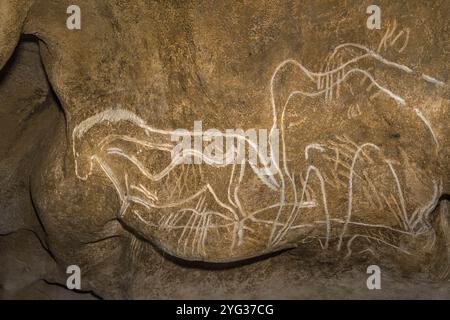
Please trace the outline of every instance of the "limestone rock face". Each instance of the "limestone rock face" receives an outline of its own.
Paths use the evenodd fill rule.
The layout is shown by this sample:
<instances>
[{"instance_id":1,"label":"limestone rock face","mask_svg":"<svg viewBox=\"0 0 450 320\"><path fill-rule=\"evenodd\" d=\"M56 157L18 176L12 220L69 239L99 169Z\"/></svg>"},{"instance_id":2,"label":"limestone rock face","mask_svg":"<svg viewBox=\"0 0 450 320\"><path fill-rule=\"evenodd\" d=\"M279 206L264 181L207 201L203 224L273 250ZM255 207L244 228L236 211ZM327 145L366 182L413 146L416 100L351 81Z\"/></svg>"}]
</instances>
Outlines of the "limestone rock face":
<instances>
[{"instance_id":1,"label":"limestone rock face","mask_svg":"<svg viewBox=\"0 0 450 320\"><path fill-rule=\"evenodd\" d=\"M450 239L448 204L450 189L449 107L450 7L448 1L381 2L381 30L366 27L368 1L285 1L261 0L249 2L227 1L122 1L80 0L81 30L71 30L66 27L67 5L64 1L4 1L0 4L1 132L0 251L0 292L6 297L27 297L50 283L65 285L65 267L76 264L82 269L84 297L131 298L260 297L365 297L365 267L373 262L395 274L413 275L414 283L395 277L384 297L421 297L408 293L411 286L423 295L449 297ZM26 278L13 274L15 259L33 270ZM345 289L324 289L331 273ZM73 297L70 293L47 288L49 297ZM438 290L419 282L425 279L435 280ZM13 238L22 239L19 248ZM193 293L200 280L201 288Z\"/></svg>"}]
</instances>

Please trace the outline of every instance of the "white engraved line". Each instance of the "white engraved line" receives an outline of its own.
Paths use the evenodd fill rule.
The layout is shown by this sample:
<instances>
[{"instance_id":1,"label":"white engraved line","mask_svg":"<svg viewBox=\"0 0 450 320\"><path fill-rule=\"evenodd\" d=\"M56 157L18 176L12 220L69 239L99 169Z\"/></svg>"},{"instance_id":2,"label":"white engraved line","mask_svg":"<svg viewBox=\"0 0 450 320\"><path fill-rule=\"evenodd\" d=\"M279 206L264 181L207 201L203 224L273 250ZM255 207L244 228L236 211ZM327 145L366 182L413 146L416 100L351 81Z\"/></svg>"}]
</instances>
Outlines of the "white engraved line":
<instances>
[{"instance_id":1,"label":"white engraved line","mask_svg":"<svg viewBox=\"0 0 450 320\"><path fill-rule=\"evenodd\" d=\"M425 74L422 74L422 78L428 82L432 83L438 86L445 86L445 83L430 76Z\"/></svg>"},{"instance_id":2,"label":"white engraved line","mask_svg":"<svg viewBox=\"0 0 450 320\"><path fill-rule=\"evenodd\" d=\"M400 202L403 215L403 219L409 228L410 228L409 220L407 215L405 202L400 182L396 173L395 169L394 169L392 164L391 161L387 160L384 161L388 164L388 165L394 177L396 182L396 186L399 194Z\"/></svg>"},{"instance_id":3,"label":"white engraved line","mask_svg":"<svg viewBox=\"0 0 450 320\"><path fill-rule=\"evenodd\" d=\"M430 123L418 108L415 108L414 110L419 117L427 127L429 130L436 145L439 146L439 143L435 133Z\"/></svg>"},{"instance_id":4,"label":"white engraved line","mask_svg":"<svg viewBox=\"0 0 450 320\"><path fill-rule=\"evenodd\" d=\"M308 153L310 149L314 149L318 150L322 152L324 152L324 149L322 145L316 143L312 143L305 147L305 152L304 150L305 158L307 161L309 158L309 153Z\"/></svg>"},{"instance_id":5,"label":"white engraved line","mask_svg":"<svg viewBox=\"0 0 450 320\"><path fill-rule=\"evenodd\" d=\"M347 246L348 252L345 258L347 258L351 255L352 251L351 249L351 245L356 238L359 237L363 237L369 239L376 240L374 241L380 242L386 245L399 250L400 251L408 255L412 255L410 252L393 244L379 238L378 238L371 236L360 234L355 234L357 235L353 235L351 239L348 241Z\"/></svg>"},{"instance_id":6,"label":"white engraved line","mask_svg":"<svg viewBox=\"0 0 450 320\"><path fill-rule=\"evenodd\" d=\"M310 165L307 170L306 174L305 183L303 187L300 203L303 203L303 198L305 194L306 187L309 181L310 172L313 171L319 179L322 193L324 210L327 223L327 228L326 226L327 231L325 248L327 248L331 231L330 217L327 204L327 199L324 182L323 178L319 170L314 166ZM295 213L290 215L285 225L285 227L280 230L277 236L273 241L273 246L279 243L287 233L295 220L299 213L299 209Z\"/></svg>"},{"instance_id":7,"label":"white engraved line","mask_svg":"<svg viewBox=\"0 0 450 320\"><path fill-rule=\"evenodd\" d=\"M341 249L343 238L346 232L347 232L348 224L350 222L352 213L353 191L353 182L354 168L356 164L357 159L362 150L366 147L371 147L377 149L375 150L380 150L380 148L374 144L370 143L365 143L358 148L354 155L350 172L349 181L349 189L348 204L348 208L347 217L340 236L337 248L338 252Z\"/></svg>"}]
</instances>

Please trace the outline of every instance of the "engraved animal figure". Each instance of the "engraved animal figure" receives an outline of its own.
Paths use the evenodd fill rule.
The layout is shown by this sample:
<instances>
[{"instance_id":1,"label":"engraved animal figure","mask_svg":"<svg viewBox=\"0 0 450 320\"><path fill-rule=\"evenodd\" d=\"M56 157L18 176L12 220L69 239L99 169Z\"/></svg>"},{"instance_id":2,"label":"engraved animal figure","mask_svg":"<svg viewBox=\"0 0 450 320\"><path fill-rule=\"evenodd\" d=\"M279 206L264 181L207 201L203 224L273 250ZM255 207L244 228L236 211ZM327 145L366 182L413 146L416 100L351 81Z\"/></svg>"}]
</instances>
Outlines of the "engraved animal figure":
<instances>
[{"instance_id":1,"label":"engraved animal figure","mask_svg":"<svg viewBox=\"0 0 450 320\"><path fill-rule=\"evenodd\" d=\"M121 208L118 215L145 237L149 237L166 251L182 258L215 261L227 261L245 258L292 246L307 239L317 238L323 248L328 248L331 240L336 240L336 249L341 250L344 240L348 238L348 251L356 238L374 239L380 243L399 248L393 243L371 234L372 230L413 235L428 230L426 217L433 209L442 191L442 182L435 176L430 183L431 198L426 204L418 205L411 215L407 211L404 193L396 168L397 161L385 156L381 147L371 142L356 142L344 134L334 134L335 138L322 141L320 135L308 144L289 143L293 131L308 130L309 126L298 126L293 119L312 119L307 103L325 100L329 106L336 92L341 92L343 85L352 86L351 81L359 76L370 81L371 85L394 103L393 108L408 110L407 102L400 93L388 88L366 70L366 64L373 61L405 74L415 73L409 67L390 61L361 45L349 43L336 47L323 72L312 72L295 60L285 60L276 67L270 80L270 109L273 119L272 131L281 131L280 163L274 161L275 147L270 144L270 163L263 163L260 169L247 162L225 166L209 161L207 165L184 164L182 157L171 159L169 155L174 146L169 137L174 131L151 127L133 112L123 109L109 109L80 122L72 133L76 175L84 181L91 176L95 167L100 168L113 185L121 202ZM287 69L298 69L297 90L280 99L276 93L278 76ZM377 212L370 220L378 223L354 221L355 208L365 203ZM329 196L334 193L347 194L346 206L330 204ZM243 195L250 188L258 189L265 201L253 202ZM417 108L411 114L423 121L435 144L437 139L430 125ZM352 52L349 59L341 61L330 69L329 65L335 55L342 57L341 51ZM259 148L245 137L237 135L232 138L243 140L248 147L256 152ZM381 174L385 180L376 186L373 174ZM423 78L437 86L444 85L428 76ZM267 168L268 164L276 168L274 175ZM365 166L377 167L378 172L368 170ZM311 160L318 157L320 162L312 165ZM391 212L391 216L379 215L380 212ZM193 148L187 155L192 156L196 152Z\"/></svg>"}]
</instances>

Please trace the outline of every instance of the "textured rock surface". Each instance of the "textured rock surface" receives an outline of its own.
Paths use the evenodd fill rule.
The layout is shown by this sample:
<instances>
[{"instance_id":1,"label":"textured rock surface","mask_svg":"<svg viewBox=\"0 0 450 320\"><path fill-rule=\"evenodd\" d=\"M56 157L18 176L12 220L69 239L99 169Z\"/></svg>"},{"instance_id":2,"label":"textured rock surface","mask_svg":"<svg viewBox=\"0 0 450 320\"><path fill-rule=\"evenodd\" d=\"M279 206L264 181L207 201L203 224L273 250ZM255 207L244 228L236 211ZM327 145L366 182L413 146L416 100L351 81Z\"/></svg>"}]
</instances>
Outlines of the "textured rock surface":
<instances>
[{"instance_id":1,"label":"textured rock surface","mask_svg":"<svg viewBox=\"0 0 450 320\"><path fill-rule=\"evenodd\" d=\"M70 31L65 26L67 4L63 1L2 1L0 23L1 109L1 148L0 293L5 297L72 297L72 293L63 291L65 266L79 264L83 273L83 291L107 298L200 298L412 297L449 297L450 233L447 200L450 187L449 127L449 2L382 1L382 30L366 29L366 1L312 1L195 2L101 1L77 1L82 10L82 30ZM171 133L177 129L193 130L195 121L202 121L203 129L279 130L279 160L273 175L261 175L262 165L173 164ZM377 293L367 291L365 268L375 262L385 270L383 290ZM34 35L25 37L8 62L21 34Z\"/></svg>"}]
</instances>

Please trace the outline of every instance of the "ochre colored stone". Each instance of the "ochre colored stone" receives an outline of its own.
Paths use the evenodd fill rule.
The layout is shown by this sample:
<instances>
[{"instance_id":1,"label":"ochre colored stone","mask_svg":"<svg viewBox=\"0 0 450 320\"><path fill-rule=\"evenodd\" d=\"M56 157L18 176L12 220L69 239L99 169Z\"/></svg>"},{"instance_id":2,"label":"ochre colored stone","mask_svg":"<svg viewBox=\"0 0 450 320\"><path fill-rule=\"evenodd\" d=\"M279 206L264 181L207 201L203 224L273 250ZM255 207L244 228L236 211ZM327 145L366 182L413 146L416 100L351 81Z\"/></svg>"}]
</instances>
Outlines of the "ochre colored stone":
<instances>
[{"instance_id":1,"label":"ochre colored stone","mask_svg":"<svg viewBox=\"0 0 450 320\"><path fill-rule=\"evenodd\" d=\"M380 1L382 20L380 30L366 28L368 1L247 1L122 1L78 0L82 16L80 30L69 30L65 24L67 5L64 1L1 1L0 5L0 97L1 211L0 264L0 293L7 297L28 297L41 288L23 289L38 278L65 285L65 267L76 264L83 270L83 290L102 297L115 298L236 298L369 297L365 289L366 267L374 263L401 274L438 281L439 296L448 298L450 254L448 199L450 192L449 106L449 1ZM204 156L202 163L188 163L171 152L180 140L174 138L183 129L192 145L197 137L194 130L201 121L202 134L213 128L225 144L226 138L244 143L244 162L219 164ZM430 287L400 278L386 284L385 297L423 297L437 293ZM12 261L19 251L27 252L25 265L38 270L23 278L13 275ZM259 135L255 145L248 133L252 130ZM331 289L328 285L333 274L339 275ZM200 141L202 152L212 141ZM21 238L22 250L10 237ZM71 295L48 289L53 296ZM198 150L193 147L183 155L192 155Z\"/></svg>"}]
</instances>

